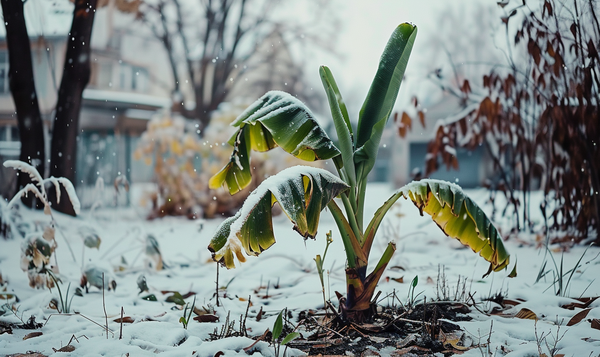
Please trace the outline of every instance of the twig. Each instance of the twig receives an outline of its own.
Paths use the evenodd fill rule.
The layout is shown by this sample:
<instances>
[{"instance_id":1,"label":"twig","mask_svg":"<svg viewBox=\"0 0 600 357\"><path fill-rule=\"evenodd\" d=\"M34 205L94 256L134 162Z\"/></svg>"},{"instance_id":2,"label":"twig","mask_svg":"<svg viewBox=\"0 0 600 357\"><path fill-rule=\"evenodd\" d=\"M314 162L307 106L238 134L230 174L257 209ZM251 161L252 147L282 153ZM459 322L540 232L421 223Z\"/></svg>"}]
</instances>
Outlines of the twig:
<instances>
[{"instance_id":1,"label":"twig","mask_svg":"<svg viewBox=\"0 0 600 357\"><path fill-rule=\"evenodd\" d=\"M105 318L106 337L108 340L108 319L105 306L105 286L104 288L105 280L105 276L103 271L102 276L102 295L103 299L102 299Z\"/></svg>"},{"instance_id":2,"label":"twig","mask_svg":"<svg viewBox=\"0 0 600 357\"><path fill-rule=\"evenodd\" d=\"M393 322L400 321L409 323L420 324L427 326L433 326L433 324L429 322L416 320L413 320L400 317L396 317Z\"/></svg>"},{"instance_id":3,"label":"twig","mask_svg":"<svg viewBox=\"0 0 600 357\"><path fill-rule=\"evenodd\" d=\"M324 325L319 325L322 328L340 337L340 338L344 338L345 337L338 332L332 329L327 327ZM310 317L318 324L318 322L315 317Z\"/></svg>"},{"instance_id":4,"label":"twig","mask_svg":"<svg viewBox=\"0 0 600 357\"><path fill-rule=\"evenodd\" d=\"M84 315L79 312L74 312L76 313L66 314L50 314L47 319L43 326L44 326L48 323L49 319L53 316L76 316L74 315L80 316L100 327L108 332L110 332L114 337L114 332L106 327L98 323Z\"/></svg>"},{"instance_id":5,"label":"twig","mask_svg":"<svg viewBox=\"0 0 600 357\"><path fill-rule=\"evenodd\" d=\"M218 284L219 278L219 263L216 263L217 268L216 277L216 288L215 292L216 300L216 306L219 307L219 288Z\"/></svg>"},{"instance_id":6,"label":"twig","mask_svg":"<svg viewBox=\"0 0 600 357\"><path fill-rule=\"evenodd\" d=\"M342 320L340 315L338 313L335 308L330 301L327 301L327 306L331 309L338 319Z\"/></svg>"},{"instance_id":7,"label":"twig","mask_svg":"<svg viewBox=\"0 0 600 357\"><path fill-rule=\"evenodd\" d=\"M64 233L60 228L58 225L58 223L54 217L54 216L51 212L51 220L52 222L63 238L69 250L73 260L76 264L76 258L74 253L69 242L66 237Z\"/></svg>"},{"instance_id":8,"label":"twig","mask_svg":"<svg viewBox=\"0 0 600 357\"><path fill-rule=\"evenodd\" d=\"M123 339L122 338L123 319L124 313L124 309L122 305L121 311L120 328L119 340Z\"/></svg>"}]
</instances>

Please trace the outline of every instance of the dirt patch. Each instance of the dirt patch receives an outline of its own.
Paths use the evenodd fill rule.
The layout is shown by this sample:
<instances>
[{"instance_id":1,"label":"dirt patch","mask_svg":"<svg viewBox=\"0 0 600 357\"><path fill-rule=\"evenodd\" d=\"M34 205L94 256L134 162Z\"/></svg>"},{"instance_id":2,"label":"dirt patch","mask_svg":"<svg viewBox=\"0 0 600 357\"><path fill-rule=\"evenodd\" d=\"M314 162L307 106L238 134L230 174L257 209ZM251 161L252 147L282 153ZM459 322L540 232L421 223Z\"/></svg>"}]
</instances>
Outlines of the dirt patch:
<instances>
[{"instance_id":1,"label":"dirt patch","mask_svg":"<svg viewBox=\"0 0 600 357\"><path fill-rule=\"evenodd\" d=\"M301 313L298 322L303 328L302 334L304 339L292 341L288 346L300 349L310 355L335 355L378 356L380 351L384 350L393 355L406 355L431 356L435 353L450 356L468 349L461 342L462 333L459 326L449 321L467 321L472 319L466 315L470 311L467 305L454 302L433 302L435 303L419 304L409 309L405 308L379 308L375 318L371 321L359 325L341 321L339 317L332 313L309 311Z\"/></svg>"}]
</instances>

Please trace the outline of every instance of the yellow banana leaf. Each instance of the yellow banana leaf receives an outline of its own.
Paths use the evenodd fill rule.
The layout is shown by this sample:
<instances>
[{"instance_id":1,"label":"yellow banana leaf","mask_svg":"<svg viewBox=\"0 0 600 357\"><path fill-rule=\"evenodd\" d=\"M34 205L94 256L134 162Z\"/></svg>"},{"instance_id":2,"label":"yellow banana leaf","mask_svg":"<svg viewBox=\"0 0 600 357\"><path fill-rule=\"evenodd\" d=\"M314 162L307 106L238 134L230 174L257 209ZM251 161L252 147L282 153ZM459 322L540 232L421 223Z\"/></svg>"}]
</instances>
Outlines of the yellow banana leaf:
<instances>
[{"instance_id":1,"label":"yellow banana leaf","mask_svg":"<svg viewBox=\"0 0 600 357\"><path fill-rule=\"evenodd\" d=\"M459 240L462 244L469 247L490 263L490 268L484 276L488 276L491 271L498 271L506 268L509 263L509 255L504 246L500 234L490 221L481 208L456 185L448 182L437 180L429 179L413 182L400 189L401 194L406 198L410 198L420 211L429 214L446 235Z\"/></svg>"}]
</instances>

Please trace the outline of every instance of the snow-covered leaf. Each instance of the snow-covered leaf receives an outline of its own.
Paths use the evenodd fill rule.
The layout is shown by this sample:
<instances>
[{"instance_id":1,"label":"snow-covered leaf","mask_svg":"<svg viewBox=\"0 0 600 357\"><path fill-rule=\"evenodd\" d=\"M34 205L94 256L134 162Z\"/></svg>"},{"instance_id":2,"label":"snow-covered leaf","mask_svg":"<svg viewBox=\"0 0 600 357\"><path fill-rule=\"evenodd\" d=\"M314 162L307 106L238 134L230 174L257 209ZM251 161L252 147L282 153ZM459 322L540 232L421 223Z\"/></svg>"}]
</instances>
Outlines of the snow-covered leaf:
<instances>
[{"instance_id":1,"label":"snow-covered leaf","mask_svg":"<svg viewBox=\"0 0 600 357\"><path fill-rule=\"evenodd\" d=\"M270 91L264 95L242 113L232 124L240 129L232 137L229 142L234 148L229 163L209 181L209 186L214 189L226 184L231 194L238 192L248 185L251 181L250 160L250 150L264 152L279 146L284 150L298 158L306 161L325 160L338 156L340 153L325 131L321 128L308 108L299 100L287 93L279 91Z\"/></svg>"},{"instance_id":2,"label":"snow-covered leaf","mask_svg":"<svg viewBox=\"0 0 600 357\"><path fill-rule=\"evenodd\" d=\"M92 231L88 231L84 236L84 245L89 248L94 248L99 249L99 247L101 243L101 239L96 233Z\"/></svg>"},{"instance_id":3,"label":"snow-covered leaf","mask_svg":"<svg viewBox=\"0 0 600 357\"><path fill-rule=\"evenodd\" d=\"M369 244L373 239L382 220L387 212L397 200L401 196L412 201L419 208L420 212L429 214L446 235L459 240L462 244L469 247L490 263L489 271L483 276L487 275L492 271L498 271L507 267L509 263L509 255L504 247L500 234L479 206L456 185L448 182L430 179L425 179L410 183L399 189L378 209L366 230L365 237L365 244Z\"/></svg>"},{"instance_id":4,"label":"snow-covered leaf","mask_svg":"<svg viewBox=\"0 0 600 357\"><path fill-rule=\"evenodd\" d=\"M25 173L29 174L32 181L37 183L40 187L40 191L45 194L45 190L43 186L43 180L36 168L22 161L16 160L7 160L3 163L4 167L10 168L11 167Z\"/></svg>"},{"instance_id":5,"label":"snow-covered leaf","mask_svg":"<svg viewBox=\"0 0 600 357\"><path fill-rule=\"evenodd\" d=\"M505 250L500 234L488 218L482 209L455 184L443 181L429 179L410 183L399 190L404 198L410 198L419 209L421 213L428 213L440 228L449 236L457 239L464 245L468 246L491 264L486 275L493 271L498 271L506 268L509 263L509 253Z\"/></svg>"},{"instance_id":6,"label":"snow-covered leaf","mask_svg":"<svg viewBox=\"0 0 600 357\"><path fill-rule=\"evenodd\" d=\"M305 238L313 238L316 234L321 210L335 197L342 192L348 189L347 185L337 177L325 170L306 166L296 166L282 171L278 174L267 179L252 192L236 215L224 221L219 227L208 248L213 253L213 259L230 268L234 268L233 253L242 263L246 260L242 253L242 247L247 255L258 255L275 243L273 228L271 208L277 201L284 212L294 225L294 229Z\"/></svg>"},{"instance_id":7,"label":"snow-covered leaf","mask_svg":"<svg viewBox=\"0 0 600 357\"><path fill-rule=\"evenodd\" d=\"M74 212L78 215L80 212L81 205L73 185L69 179L62 177L60 177L56 179L62 184L66 191L70 201L73 207Z\"/></svg>"}]
</instances>

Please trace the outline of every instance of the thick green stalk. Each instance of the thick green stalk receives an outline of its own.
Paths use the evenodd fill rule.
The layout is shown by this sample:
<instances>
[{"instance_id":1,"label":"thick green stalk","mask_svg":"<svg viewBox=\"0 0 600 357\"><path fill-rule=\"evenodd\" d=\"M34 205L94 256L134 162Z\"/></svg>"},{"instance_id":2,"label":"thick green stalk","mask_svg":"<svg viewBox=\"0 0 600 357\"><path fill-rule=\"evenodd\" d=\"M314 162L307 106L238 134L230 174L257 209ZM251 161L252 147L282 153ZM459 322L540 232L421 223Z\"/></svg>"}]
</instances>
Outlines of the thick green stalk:
<instances>
[{"instance_id":1,"label":"thick green stalk","mask_svg":"<svg viewBox=\"0 0 600 357\"><path fill-rule=\"evenodd\" d=\"M357 223L356 217L357 207L356 201L355 194L356 189L348 179L349 173L347 173L345 169L337 165L342 162L335 159L340 157L338 155L334 160L338 174L350 187L350 189L344 193L341 194L342 201L346 212L347 219L355 235L362 244L363 238L363 233L361 227ZM349 192L349 195L345 194Z\"/></svg>"},{"instance_id":2,"label":"thick green stalk","mask_svg":"<svg viewBox=\"0 0 600 357\"><path fill-rule=\"evenodd\" d=\"M348 262L349 269L367 265L367 259L364 255L363 251L359 242L346 218L341 210L334 200L331 200L327 205L336 223L343 242Z\"/></svg>"},{"instance_id":3,"label":"thick green stalk","mask_svg":"<svg viewBox=\"0 0 600 357\"><path fill-rule=\"evenodd\" d=\"M366 175L363 174L364 169L364 165L360 164L358 172L358 179L357 183L358 187L357 208L356 212L356 218L357 224L361 231L363 226L364 218L364 207L366 191L367 181ZM361 236L361 244L363 243Z\"/></svg>"}]
</instances>

